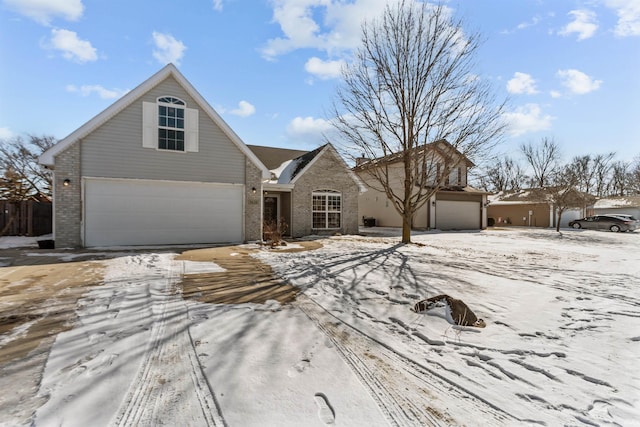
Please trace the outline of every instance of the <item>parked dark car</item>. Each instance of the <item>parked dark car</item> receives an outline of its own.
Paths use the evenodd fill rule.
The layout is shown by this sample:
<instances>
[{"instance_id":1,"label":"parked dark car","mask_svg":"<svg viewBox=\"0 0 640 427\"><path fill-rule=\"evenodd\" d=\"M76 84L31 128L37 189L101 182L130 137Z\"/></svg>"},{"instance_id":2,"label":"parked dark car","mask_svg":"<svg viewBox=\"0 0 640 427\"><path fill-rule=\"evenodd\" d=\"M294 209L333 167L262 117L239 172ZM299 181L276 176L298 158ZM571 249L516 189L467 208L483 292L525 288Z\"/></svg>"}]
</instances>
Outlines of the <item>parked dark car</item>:
<instances>
[{"instance_id":1,"label":"parked dark car","mask_svg":"<svg viewBox=\"0 0 640 427\"><path fill-rule=\"evenodd\" d=\"M637 221L630 219L612 215L596 215L574 220L569 222L569 226L578 229L582 228L586 229L609 230L614 232L627 231L632 231L639 227Z\"/></svg>"},{"instance_id":2,"label":"parked dark car","mask_svg":"<svg viewBox=\"0 0 640 427\"><path fill-rule=\"evenodd\" d=\"M640 220L635 217L631 215L625 214L606 214L604 215L610 216L614 216L622 218L627 220L631 220L637 222L635 223L640 223Z\"/></svg>"}]
</instances>

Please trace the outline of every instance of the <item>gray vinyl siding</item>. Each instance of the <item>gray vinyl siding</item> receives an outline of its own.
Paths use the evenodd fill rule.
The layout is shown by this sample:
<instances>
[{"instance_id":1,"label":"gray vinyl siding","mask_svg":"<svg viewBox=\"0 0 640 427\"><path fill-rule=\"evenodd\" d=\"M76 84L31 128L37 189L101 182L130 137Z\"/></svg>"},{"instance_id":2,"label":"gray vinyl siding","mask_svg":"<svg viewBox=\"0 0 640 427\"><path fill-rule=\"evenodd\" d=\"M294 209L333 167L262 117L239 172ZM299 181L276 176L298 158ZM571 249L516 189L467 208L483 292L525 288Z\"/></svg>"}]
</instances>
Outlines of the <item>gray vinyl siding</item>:
<instances>
[{"instance_id":1,"label":"gray vinyl siding","mask_svg":"<svg viewBox=\"0 0 640 427\"><path fill-rule=\"evenodd\" d=\"M173 77L169 77L82 140L81 149L82 176L122 178L233 183L245 183L245 156L237 147L181 87ZM189 108L199 109L199 152L181 152L161 151L142 147L142 101L155 102L159 96L173 96L184 100Z\"/></svg>"}]
</instances>

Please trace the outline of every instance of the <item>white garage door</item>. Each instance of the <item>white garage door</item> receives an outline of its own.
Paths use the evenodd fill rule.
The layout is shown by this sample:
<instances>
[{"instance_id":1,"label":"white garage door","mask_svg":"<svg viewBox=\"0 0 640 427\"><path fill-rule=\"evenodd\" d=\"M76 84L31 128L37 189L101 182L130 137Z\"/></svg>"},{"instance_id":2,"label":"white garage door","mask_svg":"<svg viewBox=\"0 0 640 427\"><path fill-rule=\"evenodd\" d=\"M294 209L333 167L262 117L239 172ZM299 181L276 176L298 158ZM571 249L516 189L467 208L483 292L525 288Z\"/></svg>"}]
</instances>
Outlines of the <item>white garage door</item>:
<instances>
[{"instance_id":1,"label":"white garage door","mask_svg":"<svg viewBox=\"0 0 640 427\"><path fill-rule=\"evenodd\" d=\"M243 240L242 186L235 185L168 181L125 180L85 179L84 216L84 246L140 245L238 242Z\"/></svg>"},{"instance_id":2,"label":"white garage door","mask_svg":"<svg viewBox=\"0 0 640 427\"><path fill-rule=\"evenodd\" d=\"M465 230L480 229L481 214L479 202L459 201L446 201L438 200L436 206L436 228L442 230Z\"/></svg>"}]
</instances>

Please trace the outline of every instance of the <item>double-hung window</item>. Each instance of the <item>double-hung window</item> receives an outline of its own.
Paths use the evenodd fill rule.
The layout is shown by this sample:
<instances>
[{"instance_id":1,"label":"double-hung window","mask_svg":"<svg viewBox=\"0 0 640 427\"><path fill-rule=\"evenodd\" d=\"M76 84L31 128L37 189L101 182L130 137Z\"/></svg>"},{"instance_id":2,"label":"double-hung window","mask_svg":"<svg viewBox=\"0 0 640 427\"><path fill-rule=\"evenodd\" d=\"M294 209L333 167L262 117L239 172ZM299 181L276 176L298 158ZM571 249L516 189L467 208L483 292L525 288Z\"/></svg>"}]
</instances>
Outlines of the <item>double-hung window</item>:
<instances>
[{"instance_id":1,"label":"double-hung window","mask_svg":"<svg viewBox=\"0 0 640 427\"><path fill-rule=\"evenodd\" d=\"M162 97L158 99L158 148L166 150L185 151L185 104L182 100L172 97Z\"/></svg>"},{"instance_id":2,"label":"double-hung window","mask_svg":"<svg viewBox=\"0 0 640 427\"><path fill-rule=\"evenodd\" d=\"M143 102L143 121L142 144L144 148L180 152L199 152L199 113L197 109L188 108L184 100L171 96L162 96L157 98L155 102Z\"/></svg>"},{"instance_id":3,"label":"double-hung window","mask_svg":"<svg viewBox=\"0 0 640 427\"><path fill-rule=\"evenodd\" d=\"M337 229L341 228L341 214L342 210L341 195L339 192L329 190L317 191L312 193L312 229Z\"/></svg>"}]
</instances>

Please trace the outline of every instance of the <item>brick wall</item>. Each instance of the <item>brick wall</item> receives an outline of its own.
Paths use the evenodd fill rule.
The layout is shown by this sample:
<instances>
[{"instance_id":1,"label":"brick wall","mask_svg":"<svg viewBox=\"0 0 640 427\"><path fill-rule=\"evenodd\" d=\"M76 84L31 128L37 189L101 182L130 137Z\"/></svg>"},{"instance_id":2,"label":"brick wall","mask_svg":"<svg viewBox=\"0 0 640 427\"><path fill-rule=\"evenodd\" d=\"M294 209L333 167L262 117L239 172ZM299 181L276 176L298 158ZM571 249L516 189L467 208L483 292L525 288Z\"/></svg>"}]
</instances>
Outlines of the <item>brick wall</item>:
<instances>
[{"instance_id":1,"label":"brick wall","mask_svg":"<svg viewBox=\"0 0 640 427\"><path fill-rule=\"evenodd\" d=\"M245 240L248 241L262 240L262 182L261 171L246 157L245 175L246 173L245 182ZM254 188L257 190L254 194L252 190Z\"/></svg>"},{"instance_id":2,"label":"brick wall","mask_svg":"<svg viewBox=\"0 0 640 427\"><path fill-rule=\"evenodd\" d=\"M343 234L357 234L359 230L358 225L358 203L359 189L342 160L333 148L329 147L296 182L292 195L293 215L291 227L292 237L301 237L307 235L339 232ZM312 192L318 190L333 190L342 193L342 226L340 230L312 230Z\"/></svg>"},{"instance_id":3,"label":"brick wall","mask_svg":"<svg viewBox=\"0 0 640 427\"><path fill-rule=\"evenodd\" d=\"M80 163L80 143L75 143L66 150L56 156L55 162L56 168L54 174L54 188L55 248L81 247L81 186ZM69 181L69 185L65 187L64 182L67 178Z\"/></svg>"}]
</instances>

